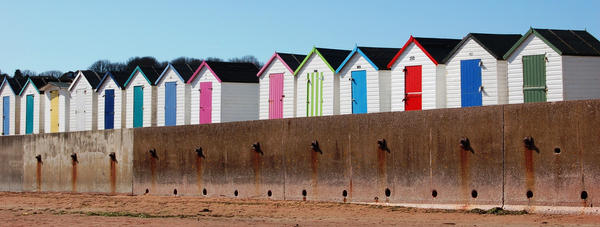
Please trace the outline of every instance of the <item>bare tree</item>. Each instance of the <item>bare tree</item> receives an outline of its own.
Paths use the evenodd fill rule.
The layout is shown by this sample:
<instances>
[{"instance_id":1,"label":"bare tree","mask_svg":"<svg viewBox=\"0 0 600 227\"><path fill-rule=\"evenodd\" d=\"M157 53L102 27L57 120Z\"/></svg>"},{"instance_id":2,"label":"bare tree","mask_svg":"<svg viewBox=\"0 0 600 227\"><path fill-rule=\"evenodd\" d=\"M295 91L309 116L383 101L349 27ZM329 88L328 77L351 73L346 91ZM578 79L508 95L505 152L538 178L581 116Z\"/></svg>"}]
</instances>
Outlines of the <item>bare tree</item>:
<instances>
[{"instance_id":1,"label":"bare tree","mask_svg":"<svg viewBox=\"0 0 600 227\"><path fill-rule=\"evenodd\" d=\"M51 71L46 71L39 74L39 76L51 76L56 78L60 77L63 73L63 72L56 70L49 70Z\"/></svg>"},{"instance_id":2,"label":"bare tree","mask_svg":"<svg viewBox=\"0 0 600 227\"><path fill-rule=\"evenodd\" d=\"M36 76L39 75L35 72L30 70L23 70L22 73L23 74L27 76Z\"/></svg>"},{"instance_id":3,"label":"bare tree","mask_svg":"<svg viewBox=\"0 0 600 227\"><path fill-rule=\"evenodd\" d=\"M205 61L219 62L223 62L223 59L215 57L209 57L205 59L207 60Z\"/></svg>"},{"instance_id":4,"label":"bare tree","mask_svg":"<svg viewBox=\"0 0 600 227\"><path fill-rule=\"evenodd\" d=\"M149 56L145 56L147 57L133 57L128 60L126 64L126 68L128 69L132 69L136 67L137 66L152 66L156 68L162 68L166 66L167 62L159 62L156 58Z\"/></svg>"},{"instance_id":5,"label":"bare tree","mask_svg":"<svg viewBox=\"0 0 600 227\"><path fill-rule=\"evenodd\" d=\"M185 57L184 58L183 56L172 60L171 61L170 63L174 65L184 64L195 65L200 65L202 62L202 60L200 59Z\"/></svg>"},{"instance_id":6,"label":"bare tree","mask_svg":"<svg viewBox=\"0 0 600 227\"><path fill-rule=\"evenodd\" d=\"M229 60L230 62L243 63L251 63L255 64L258 68L262 67L262 64L255 56L251 55L248 55L244 56L236 58L230 58Z\"/></svg>"}]
</instances>

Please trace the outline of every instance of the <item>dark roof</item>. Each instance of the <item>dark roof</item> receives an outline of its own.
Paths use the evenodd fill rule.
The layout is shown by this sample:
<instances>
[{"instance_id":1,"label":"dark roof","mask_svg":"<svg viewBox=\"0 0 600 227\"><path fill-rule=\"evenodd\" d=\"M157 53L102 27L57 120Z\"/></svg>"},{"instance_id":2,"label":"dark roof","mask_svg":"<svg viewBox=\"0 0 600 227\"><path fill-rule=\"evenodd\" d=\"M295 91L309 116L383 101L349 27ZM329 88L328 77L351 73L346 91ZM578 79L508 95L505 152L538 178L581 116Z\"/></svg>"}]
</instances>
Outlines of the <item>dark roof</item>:
<instances>
[{"instance_id":1,"label":"dark roof","mask_svg":"<svg viewBox=\"0 0 600 227\"><path fill-rule=\"evenodd\" d=\"M49 76L31 76L33 77L29 77L29 78L33 84L34 84L37 89L41 89L42 87L46 85L50 82L72 82L70 81L62 81L55 77Z\"/></svg>"},{"instance_id":2,"label":"dark roof","mask_svg":"<svg viewBox=\"0 0 600 227\"><path fill-rule=\"evenodd\" d=\"M88 82L92 87L94 89L96 89L101 79L100 74L99 76L96 72L89 70L81 70L82 73Z\"/></svg>"},{"instance_id":3,"label":"dark roof","mask_svg":"<svg viewBox=\"0 0 600 227\"><path fill-rule=\"evenodd\" d=\"M177 65L172 65L182 78L183 78L184 82L187 82L192 75L199 66L199 64L194 65L186 64L175 64Z\"/></svg>"},{"instance_id":4,"label":"dark roof","mask_svg":"<svg viewBox=\"0 0 600 227\"><path fill-rule=\"evenodd\" d=\"M533 30L543 37L546 40L557 49L558 49L561 55L593 56L600 56L600 42L594 37L586 31L578 30L567 30L545 29L534 29Z\"/></svg>"},{"instance_id":5,"label":"dark roof","mask_svg":"<svg viewBox=\"0 0 600 227\"><path fill-rule=\"evenodd\" d=\"M360 47L356 47L361 50L369 59L372 63L376 65L380 70L384 69L388 69L387 64L392 60L395 55L400 49L401 48L391 48L369 47Z\"/></svg>"},{"instance_id":6,"label":"dark roof","mask_svg":"<svg viewBox=\"0 0 600 227\"><path fill-rule=\"evenodd\" d=\"M25 82L22 81L22 79L13 78L9 77L7 77L7 82L8 84L17 95L21 90Z\"/></svg>"},{"instance_id":7,"label":"dark roof","mask_svg":"<svg viewBox=\"0 0 600 227\"><path fill-rule=\"evenodd\" d=\"M151 85L155 85L156 81L160 75L162 71L163 70L156 69L155 67L151 66L139 66L139 67L148 80L152 81L151 82Z\"/></svg>"},{"instance_id":8,"label":"dark roof","mask_svg":"<svg viewBox=\"0 0 600 227\"><path fill-rule=\"evenodd\" d=\"M340 66L351 51L349 50L332 49L322 48L316 48L317 50L329 64L334 70L338 68Z\"/></svg>"},{"instance_id":9,"label":"dark roof","mask_svg":"<svg viewBox=\"0 0 600 227\"><path fill-rule=\"evenodd\" d=\"M447 62L463 45L465 43L471 38L480 45L486 50L494 57L497 59L503 59L504 54L511 49L511 47L523 36L519 34L494 34L474 33L470 33L465 37L464 37L460 43L447 55L443 62Z\"/></svg>"},{"instance_id":10,"label":"dark roof","mask_svg":"<svg viewBox=\"0 0 600 227\"><path fill-rule=\"evenodd\" d=\"M108 78L106 77L112 76L112 77L115 81L115 82L120 88L124 88L124 86L126 82L129 78L130 74L128 71L110 71L106 73L105 74L101 80L101 81L98 86L99 86Z\"/></svg>"},{"instance_id":11,"label":"dark roof","mask_svg":"<svg viewBox=\"0 0 600 227\"><path fill-rule=\"evenodd\" d=\"M251 63L244 63L222 62L218 62L206 61L205 63L213 70L217 77L223 82L231 82L254 83L258 83L259 78L256 76L259 70L257 66Z\"/></svg>"},{"instance_id":12,"label":"dark roof","mask_svg":"<svg viewBox=\"0 0 600 227\"><path fill-rule=\"evenodd\" d=\"M284 62L285 62L294 72L306 57L306 55L295 54L285 53L277 53Z\"/></svg>"},{"instance_id":13,"label":"dark roof","mask_svg":"<svg viewBox=\"0 0 600 227\"><path fill-rule=\"evenodd\" d=\"M433 58L439 63L444 63L443 59L444 60L456 45L457 45L462 41L459 39L451 39L431 38L413 37L427 52Z\"/></svg>"}]
</instances>

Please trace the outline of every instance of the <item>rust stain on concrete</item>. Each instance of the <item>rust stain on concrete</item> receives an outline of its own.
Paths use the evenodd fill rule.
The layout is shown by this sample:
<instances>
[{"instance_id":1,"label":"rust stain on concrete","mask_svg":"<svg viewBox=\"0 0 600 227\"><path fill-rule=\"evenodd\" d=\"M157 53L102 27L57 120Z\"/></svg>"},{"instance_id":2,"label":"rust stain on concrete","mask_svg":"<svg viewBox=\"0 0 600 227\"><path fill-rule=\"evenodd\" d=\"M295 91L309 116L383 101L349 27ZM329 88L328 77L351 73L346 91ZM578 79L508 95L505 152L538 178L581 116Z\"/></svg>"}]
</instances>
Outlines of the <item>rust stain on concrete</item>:
<instances>
[{"instance_id":1,"label":"rust stain on concrete","mask_svg":"<svg viewBox=\"0 0 600 227\"><path fill-rule=\"evenodd\" d=\"M319 163L319 159L318 157L319 153L314 151L311 148L311 165L312 173L311 177L312 183L313 192L312 193L314 194L315 198L318 196L318 173Z\"/></svg>"},{"instance_id":2,"label":"rust stain on concrete","mask_svg":"<svg viewBox=\"0 0 600 227\"><path fill-rule=\"evenodd\" d=\"M72 185L72 192L76 192L77 190L77 163L76 161L72 161L72 174L71 172L72 177L71 181Z\"/></svg>"},{"instance_id":3,"label":"rust stain on concrete","mask_svg":"<svg viewBox=\"0 0 600 227\"><path fill-rule=\"evenodd\" d=\"M524 155L524 160L526 175L526 190L530 190L532 191L534 190L535 178L534 173L533 152L535 151L525 148Z\"/></svg>"},{"instance_id":4,"label":"rust stain on concrete","mask_svg":"<svg viewBox=\"0 0 600 227\"><path fill-rule=\"evenodd\" d=\"M116 193L116 162L112 160L110 160L110 179L111 193L114 194Z\"/></svg>"},{"instance_id":5,"label":"rust stain on concrete","mask_svg":"<svg viewBox=\"0 0 600 227\"><path fill-rule=\"evenodd\" d=\"M156 158L152 157L150 157L150 161L151 177L151 190L153 193L156 187L156 174L157 162Z\"/></svg>"},{"instance_id":6,"label":"rust stain on concrete","mask_svg":"<svg viewBox=\"0 0 600 227\"><path fill-rule=\"evenodd\" d=\"M460 148L460 180L461 190L462 196L465 202L465 208L468 204L469 199L470 183L470 164L469 155L471 152L467 150Z\"/></svg>"},{"instance_id":7,"label":"rust stain on concrete","mask_svg":"<svg viewBox=\"0 0 600 227\"><path fill-rule=\"evenodd\" d=\"M378 168L378 173L377 171L378 176L378 180L377 185L378 183L378 188L377 194L384 191L386 187L387 183L387 170L386 151L382 149L378 148L377 150Z\"/></svg>"},{"instance_id":8,"label":"rust stain on concrete","mask_svg":"<svg viewBox=\"0 0 600 227\"><path fill-rule=\"evenodd\" d=\"M37 191L39 192L41 191L42 175L42 162L39 162L38 160L37 164L36 173L36 177Z\"/></svg>"},{"instance_id":9,"label":"rust stain on concrete","mask_svg":"<svg viewBox=\"0 0 600 227\"><path fill-rule=\"evenodd\" d=\"M252 159L254 175L254 182L256 196L260 194L261 177L262 161L262 155L258 152L256 152L252 151Z\"/></svg>"},{"instance_id":10,"label":"rust stain on concrete","mask_svg":"<svg viewBox=\"0 0 600 227\"><path fill-rule=\"evenodd\" d=\"M203 189L203 159L201 156L197 156L196 159L196 175L197 181L196 183L198 190L199 193L202 193Z\"/></svg>"}]
</instances>

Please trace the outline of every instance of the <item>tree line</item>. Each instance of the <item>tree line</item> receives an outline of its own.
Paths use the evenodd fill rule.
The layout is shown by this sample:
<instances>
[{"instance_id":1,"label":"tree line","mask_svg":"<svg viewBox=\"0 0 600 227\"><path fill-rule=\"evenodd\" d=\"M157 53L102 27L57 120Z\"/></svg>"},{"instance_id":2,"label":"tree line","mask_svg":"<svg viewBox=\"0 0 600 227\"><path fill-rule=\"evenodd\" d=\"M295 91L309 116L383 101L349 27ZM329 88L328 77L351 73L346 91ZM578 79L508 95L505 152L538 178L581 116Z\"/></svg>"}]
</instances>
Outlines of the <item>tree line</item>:
<instances>
[{"instance_id":1,"label":"tree line","mask_svg":"<svg viewBox=\"0 0 600 227\"><path fill-rule=\"evenodd\" d=\"M109 71L132 71L137 65L152 66L156 68L165 68L169 62L174 65L183 64L188 64L194 66L200 65L203 60L210 61L223 62L223 59L215 57L209 57L205 59L201 59L188 57L179 57L169 61L159 61L154 57L147 56L143 57L132 57L124 62L112 62L108 60L97 60L87 68L98 73L103 74ZM73 71L65 72L56 70L46 71L39 74L31 70L24 70L16 69L13 75L14 77L39 76L51 76L57 78L63 76L74 76ZM232 58L228 59L229 62L248 63L253 63L260 69L263 65L254 55L247 55L245 56ZM0 71L0 79L9 75Z\"/></svg>"}]
</instances>

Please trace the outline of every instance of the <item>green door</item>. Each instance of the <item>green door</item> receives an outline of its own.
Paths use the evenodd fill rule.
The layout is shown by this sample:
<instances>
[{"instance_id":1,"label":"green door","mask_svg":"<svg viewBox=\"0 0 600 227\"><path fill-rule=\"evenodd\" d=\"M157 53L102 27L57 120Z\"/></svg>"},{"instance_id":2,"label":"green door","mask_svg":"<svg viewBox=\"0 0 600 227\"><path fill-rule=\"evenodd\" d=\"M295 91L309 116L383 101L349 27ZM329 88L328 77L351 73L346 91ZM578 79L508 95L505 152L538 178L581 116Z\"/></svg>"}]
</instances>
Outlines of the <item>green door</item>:
<instances>
[{"instance_id":1,"label":"green door","mask_svg":"<svg viewBox=\"0 0 600 227\"><path fill-rule=\"evenodd\" d=\"M34 96L32 95L27 95L26 98L26 129L25 133L28 134L34 133L33 132L34 106Z\"/></svg>"},{"instance_id":2,"label":"green door","mask_svg":"<svg viewBox=\"0 0 600 227\"><path fill-rule=\"evenodd\" d=\"M143 87L141 86L136 86L134 87L133 114L133 126L134 128L143 127Z\"/></svg>"},{"instance_id":3,"label":"green door","mask_svg":"<svg viewBox=\"0 0 600 227\"><path fill-rule=\"evenodd\" d=\"M546 86L546 76L545 55L533 55L529 56L523 56L523 89L524 101L525 103L538 102L545 102L546 100L547 87Z\"/></svg>"},{"instance_id":4,"label":"green door","mask_svg":"<svg viewBox=\"0 0 600 227\"><path fill-rule=\"evenodd\" d=\"M323 100L323 72L314 72L312 73L307 73L307 103L306 116L322 116Z\"/></svg>"}]
</instances>

